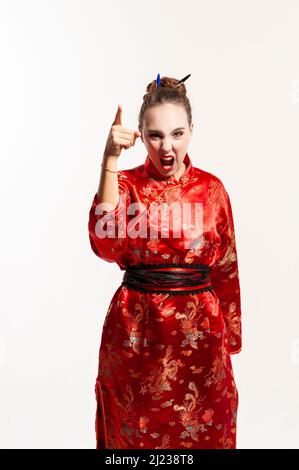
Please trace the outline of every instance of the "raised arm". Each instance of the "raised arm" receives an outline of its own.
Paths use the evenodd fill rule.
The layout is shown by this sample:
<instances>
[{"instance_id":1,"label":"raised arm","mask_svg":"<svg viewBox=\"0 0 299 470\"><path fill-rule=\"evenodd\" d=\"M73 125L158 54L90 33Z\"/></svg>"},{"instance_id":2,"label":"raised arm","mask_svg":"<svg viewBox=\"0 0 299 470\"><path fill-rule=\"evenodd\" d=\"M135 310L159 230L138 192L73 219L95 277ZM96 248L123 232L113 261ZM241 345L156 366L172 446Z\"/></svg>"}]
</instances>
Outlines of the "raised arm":
<instances>
[{"instance_id":1,"label":"raised arm","mask_svg":"<svg viewBox=\"0 0 299 470\"><path fill-rule=\"evenodd\" d=\"M127 230L127 210L130 203L130 190L128 182L124 181L125 177L122 173L117 171L118 159L123 148L127 149L134 145L137 138L142 134L138 131L133 131L122 126L122 107L118 105L118 108L110 131L107 140L102 162L100 180L98 190L93 199L89 213L88 229L91 247L95 254L101 258L109 262L114 262L126 248L128 243Z\"/></svg>"}]
</instances>

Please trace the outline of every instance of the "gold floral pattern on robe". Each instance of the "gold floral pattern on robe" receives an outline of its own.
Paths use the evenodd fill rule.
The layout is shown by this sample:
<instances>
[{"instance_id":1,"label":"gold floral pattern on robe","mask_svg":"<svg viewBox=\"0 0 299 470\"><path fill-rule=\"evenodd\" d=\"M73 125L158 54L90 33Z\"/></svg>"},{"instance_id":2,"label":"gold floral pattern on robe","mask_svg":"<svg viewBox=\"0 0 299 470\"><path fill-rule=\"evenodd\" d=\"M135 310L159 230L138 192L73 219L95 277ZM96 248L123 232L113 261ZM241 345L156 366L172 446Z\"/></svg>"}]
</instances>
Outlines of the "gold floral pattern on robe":
<instances>
[{"instance_id":1,"label":"gold floral pattern on robe","mask_svg":"<svg viewBox=\"0 0 299 470\"><path fill-rule=\"evenodd\" d=\"M95 431L97 448L122 449L146 448L151 449L236 448L238 396L230 356L242 350L240 284L233 217L229 196L222 182L215 175L193 166L187 153L184 161L187 167L178 182L174 177L164 178L158 174L148 156L144 164L118 173L120 198L115 210L99 212L97 194L93 199L89 214L88 229L91 248L98 257L107 262L115 262L123 270L132 265L167 266L207 264L211 269L212 291L174 295L169 291L161 293L142 292L120 285L112 297L103 325L95 389L97 403ZM142 203L144 210L139 213L139 221L146 217L151 204L168 205L173 203L200 202L203 209L203 230L202 237L195 220L191 220L194 237L188 247L184 243L184 234L179 238L162 238L160 226L157 237L131 238L130 233L136 225L134 218L127 210L131 202ZM101 238L97 235L97 223L114 233L117 217L123 214L127 227L121 226L117 236Z\"/></svg>"}]
</instances>

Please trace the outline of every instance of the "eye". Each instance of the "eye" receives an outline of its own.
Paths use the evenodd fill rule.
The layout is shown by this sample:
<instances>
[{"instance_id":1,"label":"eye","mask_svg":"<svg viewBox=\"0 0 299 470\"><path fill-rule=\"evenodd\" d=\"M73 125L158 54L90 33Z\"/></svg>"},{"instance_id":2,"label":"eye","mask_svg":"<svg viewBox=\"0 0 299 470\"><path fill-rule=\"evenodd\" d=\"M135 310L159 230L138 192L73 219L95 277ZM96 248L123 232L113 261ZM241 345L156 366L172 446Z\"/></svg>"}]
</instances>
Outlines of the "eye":
<instances>
[{"instance_id":1,"label":"eye","mask_svg":"<svg viewBox=\"0 0 299 470\"><path fill-rule=\"evenodd\" d=\"M158 134L150 134L150 137L154 137L158 136L159 138Z\"/></svg>"},{"instance_id":2,"label":"eye","mask_svg":"<svg viewBox=\"0 0 299 470\"><path fill-rule=\"evenodd\" d=\"M179 136L183 135L183 132L182 131L178 131L173 135L179 135ZM150 134L150 137L159 137L159 135L157 134Z\"/></svg>"}]
</instances>

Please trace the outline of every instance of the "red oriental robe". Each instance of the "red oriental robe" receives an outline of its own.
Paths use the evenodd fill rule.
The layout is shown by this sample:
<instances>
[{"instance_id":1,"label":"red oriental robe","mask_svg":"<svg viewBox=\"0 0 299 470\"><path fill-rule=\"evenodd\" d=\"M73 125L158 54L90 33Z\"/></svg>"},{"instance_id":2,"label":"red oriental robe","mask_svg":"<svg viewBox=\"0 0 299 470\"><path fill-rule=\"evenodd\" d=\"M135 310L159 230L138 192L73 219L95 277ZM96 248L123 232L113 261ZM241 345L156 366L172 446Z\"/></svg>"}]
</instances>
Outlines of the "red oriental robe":
<instances>
[{"instance_id":1,"label":"red oriental robe","mask_svg":"<svg viewBox=\"0 0 299 470\"><path fill-rule=\"evenodd\" d=\"M172 176L165 177L155 168L148 155L143 165L117 172L120 197L115 210L97 211L98 199L95 193L90 210L88 226L91 248L98 257L108 262L116 262L123 271L130 266L195 266L203 263L211 268L212 290L199 292L184 291L177 295L167 292L146 292L120 285L113 295L104 322L99 353L98 372L95 383L95 394L97 405L95 423L97 449L157 449L236 448L236 437L238 397L230 355L241 352L241 309L237 254L232 210L229 197L221 180L214 175L193 166L187 152L184 161L186 169L178 181ZM179 203L200 202L202 226L193 212L187 241L183 233L180 237L162 236L163 217L157 221L144 217L151 206L168 208L174 202ZM138 210L130 214L129 205L136 202L146 209L143 215L143 228L154 225L159 236L154 236L149 232L143 237L132 237L136 224ZM98 235L103 230L111 235L104 238ZM117 227L117 217L122 214L122 223ZM176 223L182 219L176 216Z\"/></svg>"}]
</instances>

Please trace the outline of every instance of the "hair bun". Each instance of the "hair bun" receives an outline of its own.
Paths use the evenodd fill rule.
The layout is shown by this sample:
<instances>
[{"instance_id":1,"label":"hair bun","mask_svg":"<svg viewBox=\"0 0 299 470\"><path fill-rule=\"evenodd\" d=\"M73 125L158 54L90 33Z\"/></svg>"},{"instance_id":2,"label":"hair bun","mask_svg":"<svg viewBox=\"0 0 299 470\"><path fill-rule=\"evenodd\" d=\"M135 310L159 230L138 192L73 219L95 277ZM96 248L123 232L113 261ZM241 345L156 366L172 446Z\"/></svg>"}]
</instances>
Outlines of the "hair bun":
<instances>
[{"instance_id":1,"label":"hair bun","mask_svg":"<svg viewBox=\"0 0 299 470\"><path fill-rule=\"evenodd\" d=\"M139 127L142 127L144 113L148 108L166 103L181 104L186 110L189 126L192 122L191 106L186 93L186 88L184 82L189 78L191 74L189 74L182 79L179 80L172 77L165 76L161 78L159 73L157 79L150 82L146 88L146 93L143 97L143 103L139 115Z\"/></svg>"},{"instance_id":2,"label":"hair bun","mask_svg":"<svg viewBox=\"0 0 299 470\"><path fill-rule=\"evenodd\" d=\"M158 91L160 87L163 88L173 89L178 90L178 93L182 95L186 95L187 90L185 85L183 82L192 74L189 74L181 80L176 79L171 77L162 77L158 86L157 84L157 80L153 80L152 82L147 85L146 91L149 95L149 93L154 93Z\"/></svg>"}]
</instances>

